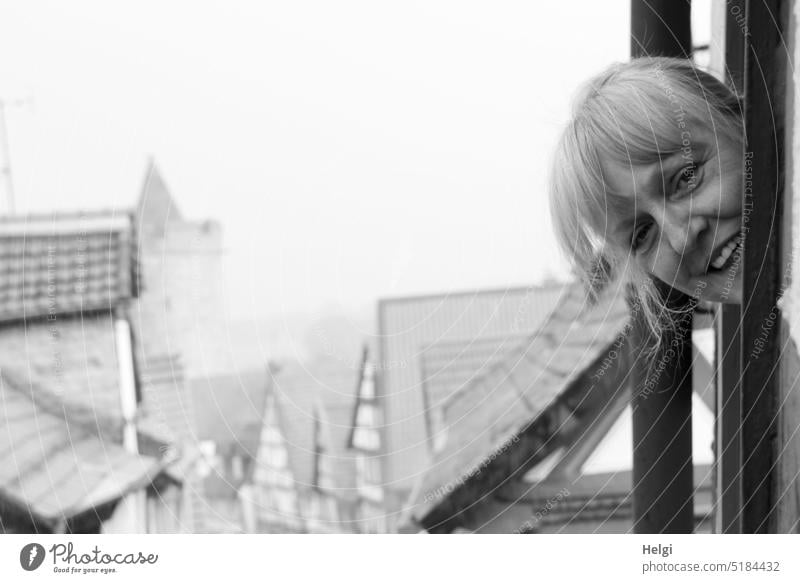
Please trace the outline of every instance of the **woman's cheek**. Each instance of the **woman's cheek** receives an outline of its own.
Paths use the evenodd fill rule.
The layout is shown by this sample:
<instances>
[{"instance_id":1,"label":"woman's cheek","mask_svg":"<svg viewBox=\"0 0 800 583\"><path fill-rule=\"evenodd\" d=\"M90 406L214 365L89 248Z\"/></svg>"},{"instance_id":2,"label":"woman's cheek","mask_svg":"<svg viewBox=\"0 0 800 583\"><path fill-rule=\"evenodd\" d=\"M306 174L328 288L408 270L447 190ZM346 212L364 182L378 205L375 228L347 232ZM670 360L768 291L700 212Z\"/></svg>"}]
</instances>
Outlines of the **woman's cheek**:
<instances>
[{"instance_id":1,"label":"woman's cheek","mask_svg":"<svg viewBox=\"0 0 800 583\"><path fill-rule=\"evenodd\" d=\"M729 160L726 165L722 168L721 176L717 177L717 186L723 198L720 205L721 214L730 215L737 215L741 214L742 202L741 196L742 186L742 176L741 162L737 159L733 160Z\"/></svg>"},{"instance_id":2,"label":"woman's cheek","mask_svg":"<svg viewBox=\"0 0 800 583\"><path fill-rule=\"evenodd\" d=\"M651 252L641 266L644 271L657 278L663 281L668 281L668 274L670 270L669 266L665 265L663 254L657 246Z\"/></svg>"},{"instance_id":3,"label":"woman's cheek","mask_svg":"<svg viewBox=\"0 0 800 583\"><path fill-rule=\"evenodd\" d=\"M669 248L666 249L662 246L654 250L652 261L647 271L652 275L671 286L682 289L687 283L682 275L681 262L681 258Z\"/></svg>"}]
</instances>

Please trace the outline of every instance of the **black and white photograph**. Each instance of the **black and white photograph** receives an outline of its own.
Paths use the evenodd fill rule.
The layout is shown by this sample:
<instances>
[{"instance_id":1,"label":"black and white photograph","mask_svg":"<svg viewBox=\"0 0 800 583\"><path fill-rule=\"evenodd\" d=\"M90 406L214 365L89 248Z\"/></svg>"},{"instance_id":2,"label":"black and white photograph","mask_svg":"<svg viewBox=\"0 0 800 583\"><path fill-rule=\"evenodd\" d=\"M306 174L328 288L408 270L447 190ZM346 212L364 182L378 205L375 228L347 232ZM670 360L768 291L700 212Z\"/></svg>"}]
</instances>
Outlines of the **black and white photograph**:
<instances>
[{"instance_id":1,"label":"black and white photograph","mask_svg":"<svg viewBox=\"0 0 800 583\"><path fill-rule=\"evenodd\" d=\"M702 564L680 563L691 542L670 535L800 535L800 287L794 280L800 236L800 78L793 66L800 49L800 8L788 0L615 0L595 2L309 0L249 2L136 1L0 1L0 533L13 536L9 572L106 573L158 571L142 546L107 554L93 542L168 540L188 549L193 534L244 535L237 540L300 546L316 537L248 537L254 535L536 534L542 543L572 548L570 535L629 535L611 540L637 548L623 559L638 576L742 573L773 582L791 574L789 542L773 558L757 545L751 558L706 551ZM344 539L349 549L376 538L375 549L407 544L384 536ZM176 539L105 537L156 534ZM570 558L552 558L568 571Z\"/></svg>"}]
</instances>

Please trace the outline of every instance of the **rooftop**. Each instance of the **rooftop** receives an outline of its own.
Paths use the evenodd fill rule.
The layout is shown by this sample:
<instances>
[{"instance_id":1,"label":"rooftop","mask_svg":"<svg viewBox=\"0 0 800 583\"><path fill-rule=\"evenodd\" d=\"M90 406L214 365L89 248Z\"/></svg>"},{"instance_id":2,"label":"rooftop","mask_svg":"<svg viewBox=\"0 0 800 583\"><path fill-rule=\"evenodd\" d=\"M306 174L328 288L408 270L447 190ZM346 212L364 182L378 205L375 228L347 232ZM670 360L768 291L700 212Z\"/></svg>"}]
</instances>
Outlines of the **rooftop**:
<instances>
[{"instance_id":1,"label":"rooftop","mask_svg":"<svg viewBox=\"0 0 800 583\"><path fill-rule=\"evenodd\" d=\"M533 422L614 342L628 321L628 310L622 295L606 296L596 307L587 306L585 292L579 284L573 284L561 296L555 309L536 332L525 337L512 348L490 352L497 357L481 372L457 391L449 390L451 374L435 375L426 382L434 385L441 383L444 388L434 387L431 392L446 394L442 402L444 424L447 436L445 444L437 453L415 489L411 512L419 520L439 503L443 494L480 473L485 461L513 447L518 435ZM474 355L474 351L456 348L446 370L458 370L457 361Z\"/></svg>"},{"instance_id":2,"label":"rooftop","mask_svg":"<svg viewBox=\"0 0 800 583\"><path fill-rule=\"evenodd\" d=\"M155 458L127 453L119 444L104 438L96 422L94 426L85 419L76 419L75 413L55 400L49 401L31 388L15 384L2 374L0 383L0 452L6 452L0 465L0 499L29 515L33 521L53 529L60 520L71 519L122 497L128 492L150 484L163 470L162 462Z\"/></svg>"},{"instance_id":3,"label":"rooftop","mask_svg":"<svg viewBox=\"0 0 800 583\"><path fill-rule=\"evenodd\" d=\"M7 217L0 220L0 322L7 321L111 309L138 294L138 269L135 250L135 240L131 215L125 212L109 210L91 213L72 213Z\"/></svg>"}]
</instances>

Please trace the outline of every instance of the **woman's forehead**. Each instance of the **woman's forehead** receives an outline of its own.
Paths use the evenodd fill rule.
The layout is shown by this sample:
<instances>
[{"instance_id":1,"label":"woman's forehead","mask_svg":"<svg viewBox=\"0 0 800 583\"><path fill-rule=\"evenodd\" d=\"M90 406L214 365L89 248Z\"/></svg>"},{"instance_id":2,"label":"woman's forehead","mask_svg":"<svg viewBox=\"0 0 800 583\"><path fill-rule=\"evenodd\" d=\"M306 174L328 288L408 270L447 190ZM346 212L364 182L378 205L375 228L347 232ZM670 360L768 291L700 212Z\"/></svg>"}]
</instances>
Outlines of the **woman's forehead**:
<instances>
[{"instance_id":1,"label":"woman's forehead","mask_svg":"<svg viewBox=\"0 0 800 583\"><path fill-rule=\"evenodd\" d=\"M610 116L606 119L595 119L587 125L587 134L589 138L586 145L595 150L599 157L622 163L646 164L658 161L676 152L683 151L690 156L715 148L728 136L721 127L716 127L712 119L699 119L692 116L661 111L657 114L651 113L634 117L633 112L627 111L626 113Z\"/></svg>"}]
</instances>

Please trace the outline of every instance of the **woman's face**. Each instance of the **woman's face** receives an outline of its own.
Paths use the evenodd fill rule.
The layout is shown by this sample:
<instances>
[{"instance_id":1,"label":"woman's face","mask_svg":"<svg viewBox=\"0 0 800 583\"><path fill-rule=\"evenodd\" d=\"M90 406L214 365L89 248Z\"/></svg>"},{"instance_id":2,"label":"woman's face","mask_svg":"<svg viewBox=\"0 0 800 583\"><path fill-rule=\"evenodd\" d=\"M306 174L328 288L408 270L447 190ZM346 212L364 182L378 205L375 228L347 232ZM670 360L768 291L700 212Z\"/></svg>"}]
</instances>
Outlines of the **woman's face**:
<instances>
[{"instance_id":1,"label":"woman's face","mask_svg":"<svg viewBox=\"0 0 800 583\"><path fill-rule=\"evenodd\" d=\"M742 293L741 258L742 202L741 197L742 149L735 141L723 136L694 131L682 136L684 147L682 151L665 157L659 162L645 166L623 166L616 163L603 163L604 178L611 192L608 236L614 244L623 248L642 269L676 289L702 300L727 303L741 303Z\"/></svg>"}]
</instances>

